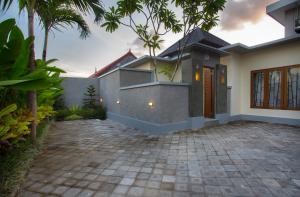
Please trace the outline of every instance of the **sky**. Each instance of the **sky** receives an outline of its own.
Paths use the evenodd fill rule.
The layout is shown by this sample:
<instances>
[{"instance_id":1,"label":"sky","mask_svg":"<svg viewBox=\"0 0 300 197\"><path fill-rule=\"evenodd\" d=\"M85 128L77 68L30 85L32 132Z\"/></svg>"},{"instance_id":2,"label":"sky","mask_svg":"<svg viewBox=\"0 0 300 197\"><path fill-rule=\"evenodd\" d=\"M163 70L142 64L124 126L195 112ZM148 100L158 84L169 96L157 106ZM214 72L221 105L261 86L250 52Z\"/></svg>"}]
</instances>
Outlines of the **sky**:
<instances>
[{"instance_id":1,"label":"sky","mask_svg":"<svg viewBox=\"0 0 300 197\"><path fill-rule=\"evenodd\" d=\"M107 32L98 25L93 23L93 16L86 15L85 18L89 26L92 33L87 39L80 39L80 33L77 29L77 27L64 29L50 33L49 40L48 55L48 59L58 59L55 65L63 69L67 72L67 76L82 77L87 77L102 67L108 64L126 53L130 48L136 56L148 55L146 51L142 46L142 42L138 40L136 35L127 27L121 27L116 31L112 33ZM277 0L227 0L224 11L219 12L220 20L217 26L209 32L232 44L237 43L241 43L252 46L284 37L284 27L267 15L265 10L265 6ZM0 22L7 18L16 18L17 24L23 31L26 36L27 32L27 16L26 12L19 13L16 1L6 13L0 13ZM39 23L38 19L35 20L36 48L36 58L41 58L44 34L43 30ZM181 34L168 33L164 38L163 50L181 38ZM106 8L114 5L117 1L107 0L101 0ZM176 13L180 16L179 10L175 9Z\"/></svg>"}]
</instances>

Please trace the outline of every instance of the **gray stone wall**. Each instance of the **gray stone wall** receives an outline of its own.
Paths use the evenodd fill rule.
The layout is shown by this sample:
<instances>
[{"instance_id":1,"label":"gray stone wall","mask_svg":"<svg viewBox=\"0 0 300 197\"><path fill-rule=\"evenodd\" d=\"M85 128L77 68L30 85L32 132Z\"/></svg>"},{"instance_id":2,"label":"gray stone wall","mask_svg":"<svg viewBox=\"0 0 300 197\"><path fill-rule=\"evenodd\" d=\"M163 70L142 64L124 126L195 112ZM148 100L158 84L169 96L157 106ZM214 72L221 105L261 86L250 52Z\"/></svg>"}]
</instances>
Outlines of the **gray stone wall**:
<instances>
[{"instance_id":1,"label":"gray stone wall","mask_svg":"<svg viewBox=\"0 0 300 197\"><path fill-rule=\"evenodd\" d=\"M120 69L120 86L122 87L134 85L146 83L150 83L152 80L152 71L143 70L131 69Z\"/></svg>"},{"instance_id":2,"label":"gray stone wall","mask_svg":"<svg viewBox=\"0 0 300 197\"><path fill-rule=\"evenodd\" d=\"M65 104L67 107L76 106L82 106L83 104L83 99L85 98L84 94L86 91L88 86L93 84L96 90L96 94L99 95L99 84L98 79L86 78L79 78L69 77L65 77L63 82L62 83L62 87L64 88L64 92L62 96L62 97L64 100Z\"/></svg>"},{"instance_id":3,"label":"gray stone wall","mask_svg":"<svg viewBox=\"0 0 300 197\"><path fill-rule=\"evenodd\" d=\"M132 87L121 88L120 94L120 98L121 115L125 116L129 116L136 119L160 124L173 123L182 121L186 120L189 116L188 109L188 85L175 85L159 83L151 83L151 84ZM149 102L153 102L153 106L148 106Z\"/></svg>"},{"instance_id":4,"label":"gray stone wall","mask_svg":"<svg viewBox=\"0 0 300 197\"><path fill-rule=\"evenodd\" d=\"M104 77L99 78L100 96L102 99L102 104L106 107L107 111L120 114L120 105L116 102L121 99L120 98L119 90L120 88L120 70L116 70L108 74L103 76Z\"/></svg>"}]
</instances>

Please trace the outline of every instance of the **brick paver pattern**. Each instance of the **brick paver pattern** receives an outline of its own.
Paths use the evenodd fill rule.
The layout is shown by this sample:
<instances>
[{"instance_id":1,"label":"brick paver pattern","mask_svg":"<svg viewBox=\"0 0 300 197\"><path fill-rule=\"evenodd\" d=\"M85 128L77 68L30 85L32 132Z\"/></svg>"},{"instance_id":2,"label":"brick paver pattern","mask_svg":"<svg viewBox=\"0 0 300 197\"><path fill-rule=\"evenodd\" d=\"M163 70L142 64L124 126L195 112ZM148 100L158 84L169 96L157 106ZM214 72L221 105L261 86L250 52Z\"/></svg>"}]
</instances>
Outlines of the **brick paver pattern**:
<instances>
[{"instance_id":1,"label":"brick paver pattern","mask_svg":"<svg viewBox=\"0 0 300 197\"><path fill-rule=\"evenodd\" d=\"M21 190L19 196L33 197L38 196L93 196L97 197L140 196L147 196L151 197L160 196L166 197L201 196L300 196L300 128L274 124L251 122L237 122L220 126L201 129L194 131L187 131L155 137L145 135L141 132L111 121L87 120L85 121L57 122L51 127L44 148L39 156L37 156Z\"/></svg>"}]
</instances>

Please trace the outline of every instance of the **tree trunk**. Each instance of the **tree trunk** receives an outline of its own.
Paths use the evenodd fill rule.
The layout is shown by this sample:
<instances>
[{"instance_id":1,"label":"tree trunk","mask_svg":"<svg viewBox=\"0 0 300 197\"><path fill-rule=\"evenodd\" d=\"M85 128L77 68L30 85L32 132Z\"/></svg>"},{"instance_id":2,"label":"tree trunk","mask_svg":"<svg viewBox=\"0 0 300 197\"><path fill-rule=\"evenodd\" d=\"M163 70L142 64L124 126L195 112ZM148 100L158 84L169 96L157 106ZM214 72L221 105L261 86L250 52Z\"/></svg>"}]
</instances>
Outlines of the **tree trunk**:
<instances>
[{"instance_id":1,"label":"tree trunk","mask_svg":"<svg viewBox=\"0 0 300 197\"><path fill-rule=\"evenodd\" d=\"M36 91L29 91L28 94L28 106L34 118L31 125L31 131L32 141L35 146L36 143L36 130L37 124L36 126L37 118L37 98ZM30 7L32 6L27 6L29 7L27 11L28 11L28 36L33 37L34 37L34 12L33 8ZM35 63L35 56L34 43L34 39L30 47L30 57L28 67L30 71L34 71L36 66Z\"/></svg>"},{"instance_id":2,"label":"tree trunk","mask_svg":"<svg viewBox=\"0 0 300 197\"><path fill-rule=\"evenodd\" d=\"M44 40L43 53L42 57L43 61L46 61L47 54L48 40L49 31L47 27L45 27L45 33Z\"/></svg>"}]
</instances>

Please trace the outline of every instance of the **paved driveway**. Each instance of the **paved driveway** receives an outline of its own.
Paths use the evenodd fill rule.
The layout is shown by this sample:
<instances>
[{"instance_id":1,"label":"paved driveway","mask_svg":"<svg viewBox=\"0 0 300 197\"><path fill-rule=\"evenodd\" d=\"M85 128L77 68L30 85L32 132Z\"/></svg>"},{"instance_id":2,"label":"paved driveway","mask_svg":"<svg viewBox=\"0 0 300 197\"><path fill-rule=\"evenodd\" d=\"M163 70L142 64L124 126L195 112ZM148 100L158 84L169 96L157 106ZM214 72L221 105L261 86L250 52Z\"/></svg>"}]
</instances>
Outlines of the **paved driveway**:
<instances>
[{"instance_id":1,"label":"paved driveway","mask_svg":"<svg viewBox=\"0 0 300 197\"><path fill-rule=\"evenodd\" d=\"M300 196L300 128L262 123L239 122L221 126L202 129L196 132L186 132L153 138L148 137L137 131L110 121L87 120L89 121L58 122L52 127L46 142L45 148L37 158L27 177L20 196L147 196L151 197L158 196L271 196Z\"/></svg>"}]
</instances>

